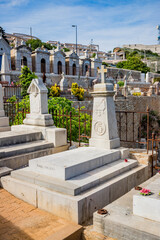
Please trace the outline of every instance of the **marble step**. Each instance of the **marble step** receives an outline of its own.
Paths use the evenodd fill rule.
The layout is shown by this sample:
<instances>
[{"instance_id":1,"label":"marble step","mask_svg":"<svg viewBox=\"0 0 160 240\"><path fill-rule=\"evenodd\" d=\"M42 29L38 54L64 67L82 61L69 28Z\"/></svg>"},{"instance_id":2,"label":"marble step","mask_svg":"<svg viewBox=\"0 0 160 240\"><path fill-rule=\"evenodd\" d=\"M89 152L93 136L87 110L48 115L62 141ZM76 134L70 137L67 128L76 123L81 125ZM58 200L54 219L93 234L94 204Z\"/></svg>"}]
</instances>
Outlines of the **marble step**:
<instances>
[{"instance_id":1,"label":"marble step","mask_svg":"<svg viewBox=\"0 0 160 240\"><path fill-rule=\"evenodd\" d=\"M41 150L40 150L28 153L24 153L19 155L9 157L0 159L0 167L6 166L15 170L16 169L18 169L25 166L29 166L28 165L29 160L44 156L50 155L54 153L54 148L49 148Z\"/></svg>"},{"instance_id":2,"label":"marble step","mask_svg":"<svg viewBox=\"0 0 160 240\"><path fill-rule=\"evenodd\" d=\"M0 117L0 127L4 127L9 126L9 118L7 117Z\"/></svg>"},{"instance_id":3,"label":"marble step","mask_svg":"<svg viewBox=\"0 0 160 240\"><path fill-rule=\"evenodd\" d=\"M122 160L118 160L109 164L103 166L79 176L66 181L54 178L55 177L49 177L45 175L39 174L35 172L31 171L30 167L23 169L22 169L12 172L11 176L14 178L21 180L26 182L33 183L39 186L44 187L53 191L57 191L62 193L64 194L73 195L73 196L81 194L83 192L93 188L100 185L109 180L117 176L121 175L121 174L130 170L137 166L138 164L136 160L129 159L127 163Z\"/></svg>"},{"instance_id":4,"label":"marble step","mask_svg":"<svg viewBox=\"0 0 160 240\"><path fill-rule=\"evenodd\" d=\"M12 169L7 167L0 167L0 178L3 176L9 175L11 173Z\"/></svg>"},{"instance_id":5,"label":"marble step","mask_svg":"<svg viewBox=\"0 0 160 240\"><path fill-rule=\"evenodd\" d=\"M40 140L42 139L42 133L40 132L35 132L37 131L33 132L34 131L30 132L29 131L25 133L23 132L16 132L9 131L5 132L2 132L0 135L0 147L12 145L17 144L28 142L30 142Z\"/></svg>"},{"instance_id":6,"label":"marble step","mask_svg":"<svg viewBox=\"0 0 160 240\"><path fill-rule=\"evenodd\" d=\"M0 132L2 132L11 131L11 127L9 126L2 126L4 127L0 127Z\"/></svg>"},{"instance_id":7,"label":"marble step","mask_svg":"<svg viewBox=\"0 0 160 240\"><path fill-rule=\"evenodd\" d=\"M70 221L81 224L90 219L95 211L102 208L115 200L123 195L135 186L136 186L145 181L148 177L148 167L144 165L138 165L138 166L111 179L95 187L76 196L69 195L48 189L47 187L42 187L36 184L25 181L20 180L15 178L11 176L2 177L1 181L3 188L18 198L35 206L39 208L54 214L58 216L62 216Z\"/></svg>"},{"instance_id":8,"label":"marble step","mask_svg":"<svg viewBox=\"0 0 160 240\"><path fill-rule=\"evenodd\" d=\"M117 160L121 158L121 153L119 150L113 149L115 150L97 149L93 147L82 147L84 148L80 148L69 151L63 152L48 156L40 158L34 159L31 161L29 161L29 166L31 170L32 171L59 179L63 180L67 180L80 175L87 172L95 169Z\"/></svg>"},{"instance_id":9,"label":"marble step","mask_svg":"<svg viewBox=\"0 0 160 240\"><path fill-rule=\"evenodd\" d=\"M48 148L54 148L53 143L48 142L44 140L37 140L39 141L25 142L27 143L18 144L2 147L0 149L0 159L3 158L19 155L25 153L25 154L28 153L36 151L41 150Z\"/></svg>"}]
</instances>

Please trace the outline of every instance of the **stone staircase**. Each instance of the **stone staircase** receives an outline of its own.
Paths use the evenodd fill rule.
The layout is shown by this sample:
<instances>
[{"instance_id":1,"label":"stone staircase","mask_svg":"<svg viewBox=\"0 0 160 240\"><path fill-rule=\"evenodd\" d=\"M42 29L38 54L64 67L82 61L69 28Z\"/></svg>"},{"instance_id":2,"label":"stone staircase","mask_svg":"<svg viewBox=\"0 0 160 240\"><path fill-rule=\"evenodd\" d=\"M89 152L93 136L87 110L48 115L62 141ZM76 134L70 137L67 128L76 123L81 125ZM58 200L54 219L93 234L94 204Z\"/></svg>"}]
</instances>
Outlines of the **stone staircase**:
<instances>
[{"instance_id":1,"label":"stone staircase","mask_svg":"<svg viewBox=\"0 0 160 240\"><path fill-rule=\"evenodd\" d=\"M122 155L122 148L110 150L102 149L97 149L93 147L84 147L64 152L35 159L29 160L29 167L14 171L11 172L11 176L3 177L2 180L2 186L8 191L19 198L35 206L75 222L81 224L93 216L93 212L107 205L129 191L130 189L146 180L148 177L148 170L147 166L138 164L137 160L129 159L125 162Z\"/></svg>"},{"instance_id":2,"label":"stone staircase","mask_svg":"<svg viewBox=\"0 0 160 240\"><path fill-rule=\"evenodd\" d=\"M41 132L33 131L29 132L29 131L25 132L23 131L16 132L12 131L8 131L0 134L0 167L4 167L4 166L12 169L16 169L26 165L28 164L28 160L33 158L34 157L38 157L50 154L52 154L53 145L54 144L42 139L42 134Z\"/></svg>"}]
</instances>

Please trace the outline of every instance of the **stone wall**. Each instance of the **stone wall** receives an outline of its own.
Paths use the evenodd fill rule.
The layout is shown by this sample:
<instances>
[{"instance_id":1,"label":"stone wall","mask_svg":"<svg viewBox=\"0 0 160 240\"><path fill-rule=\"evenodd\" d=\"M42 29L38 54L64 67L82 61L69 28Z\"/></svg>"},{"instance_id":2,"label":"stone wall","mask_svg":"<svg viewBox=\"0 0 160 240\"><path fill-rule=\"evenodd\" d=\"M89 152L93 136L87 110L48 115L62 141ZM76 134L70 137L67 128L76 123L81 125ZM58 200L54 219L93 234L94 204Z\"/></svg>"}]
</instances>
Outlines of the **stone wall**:
<instances>
[{"instance_id":1,"label":"stone wall","mask_svg":"<svg viewBox=\"0 0 160 240\"><path fill-rule=\"evenodd\" d=\"M141 81L141 72L139 71L130 70L117 68L113 67L112 69L112 67L108 67L107 69L108 75L114 78L115 80L117 77L118 71L120 76L122 79L123 79L125 75L129 73L131 71L133 79L135 80L133 81Z\"/></svg>"}]
</instances>

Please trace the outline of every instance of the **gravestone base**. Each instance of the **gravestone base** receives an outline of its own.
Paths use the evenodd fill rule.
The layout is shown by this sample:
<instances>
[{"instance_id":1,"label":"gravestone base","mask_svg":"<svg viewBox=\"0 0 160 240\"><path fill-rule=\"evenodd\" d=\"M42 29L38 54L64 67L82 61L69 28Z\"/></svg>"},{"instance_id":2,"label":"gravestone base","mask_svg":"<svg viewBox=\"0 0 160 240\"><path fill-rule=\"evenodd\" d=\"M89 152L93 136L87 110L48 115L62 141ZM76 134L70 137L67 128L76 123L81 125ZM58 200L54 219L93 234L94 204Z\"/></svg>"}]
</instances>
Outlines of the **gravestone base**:
<instances>
[{"instance_id":1,"label":"gravestone base","mask_svg":"<svg viewBox=\"0 0 160 240\"><path fill-rule=\"evenodd\" d=\"M67 130L63 128L57 128L54 126L47 126L49 127L41 126L28 125L22 124L24 125L15 125L11 127L11 130L15 132L24 131L22 132L35 131L42 132L42 135L43 139L47 140L48 142L52 142L54 145L54 147L59 147L68 145L67 144Z\"/></svg>"},{"instance_id":2,"label":"gravestone base","mask_svg":"<svg viewBox=\"0 0 160 240\"><path fill-rule=\"evenodd\" d=\"M1 110L0 113L0 132L9 131L11 130L11 127L9 125L9 118L7 117L5 117L4 112L4 110Z\"/></svg>"},{"instance_id":3,"label":"gravestone base","mask_svg":"<svg viewBox=\"0 0 160 240\"><path fill-rule=\"evenodd\" d=\"M114 140L110 140L100 139L92 138L90 139L89 140L89 146L92 147L101 148L108 149L112 149L119 148L120 144L120 139L118 138L112 139Z\"/></svg>"},{"instance_id":4,"label":"gravestone base","mask_svg":"<svg viewBox=\"0 0 160 240\"><path fill-rule=\"evenodd\" d=\"M54 123L52 118L51 114L27 114L26 117L23 122L26 125L43 126L53 126Z\"/></svg>"}]
</instances>

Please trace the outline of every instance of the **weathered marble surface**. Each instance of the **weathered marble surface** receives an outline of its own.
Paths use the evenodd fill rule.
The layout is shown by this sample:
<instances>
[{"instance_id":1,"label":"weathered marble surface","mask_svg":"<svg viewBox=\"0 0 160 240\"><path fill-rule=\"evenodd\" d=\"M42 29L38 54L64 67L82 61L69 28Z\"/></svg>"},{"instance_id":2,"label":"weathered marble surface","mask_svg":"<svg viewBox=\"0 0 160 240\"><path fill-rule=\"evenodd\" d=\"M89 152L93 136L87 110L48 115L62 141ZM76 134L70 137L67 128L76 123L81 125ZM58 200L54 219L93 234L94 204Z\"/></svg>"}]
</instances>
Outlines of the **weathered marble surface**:
<instances>
[{"instance_id":1,"label":"weathered marble surface","mask_svg":"<svg viewBox=\"0 0 160 240\"><path fill-rule=\"evenodd\" d=\"M111 149L115 148L120 147L120 141L118 136L117 123L115 111L115 106L113 98L114 94L112 81L109 78L105 84L106 79L107 69L105 69L102 65L101 72L101 79L102 83L94 85L94 91L92 94L94 99L93 100L93 110L92 129L91 138L89 142L90 146L100 148L104 148Z\"/></svg>"},{"instance_id":2,"label":"weathered marble surface","mask_svg":"<svg viewBox=\"0 0 160 240\"><path fill-rule=\"evenodd\" d=\"M30 125L45 126L52 126L53 124L53 120L51 114L48 114L48 100L47 93L48 91L46 87L43 83L41 79L33 79L29 87L27 92L30 94L30 114L28 114L26 115L26 119L24 120L24 124Z\"/></svg>"}]
</instances>

